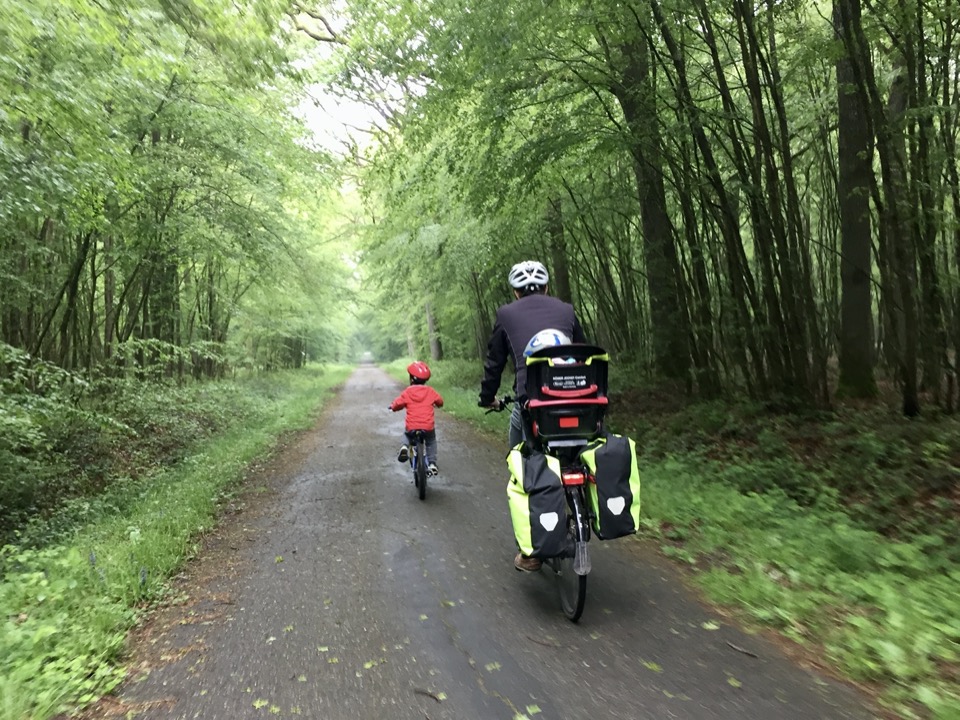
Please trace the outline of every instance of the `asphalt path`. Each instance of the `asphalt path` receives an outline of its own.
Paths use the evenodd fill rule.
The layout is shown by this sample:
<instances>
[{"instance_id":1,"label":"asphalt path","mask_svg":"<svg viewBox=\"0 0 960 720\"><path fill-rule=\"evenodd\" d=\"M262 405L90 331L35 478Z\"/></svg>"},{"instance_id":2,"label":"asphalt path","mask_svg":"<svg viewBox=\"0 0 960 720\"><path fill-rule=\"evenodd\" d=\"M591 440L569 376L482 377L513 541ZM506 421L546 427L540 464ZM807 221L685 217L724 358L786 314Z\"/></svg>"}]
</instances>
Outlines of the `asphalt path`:
<instances>
[{"instance_id":1,"label":"asphalt path","mask_svg":"<svg viewBox=\"0 0 960 720\"><path fill-rule=\"evenodd\" d=\"M182 597L138 634L133 649L131 678L93 714L142 718L226 720L278 717L417 720L664 719L808 720L875 717L861 693L787 659L780 646L758 635L745 634L695 596L670 564L637 539L590 543L593 563L584 615L575 625L561 614L551 573L520 574L512 566L514 548L505 495L505 447L441 412L438 416L440 476L431 479L426 501L418 500L406 466L395 461L404 419L386 408L402 387L376 367L360 367L324 412L321 420L273 475L273 490L247 495L247 509L225 518L223 528L178 583Z\"/></svg>"}]
</instances>

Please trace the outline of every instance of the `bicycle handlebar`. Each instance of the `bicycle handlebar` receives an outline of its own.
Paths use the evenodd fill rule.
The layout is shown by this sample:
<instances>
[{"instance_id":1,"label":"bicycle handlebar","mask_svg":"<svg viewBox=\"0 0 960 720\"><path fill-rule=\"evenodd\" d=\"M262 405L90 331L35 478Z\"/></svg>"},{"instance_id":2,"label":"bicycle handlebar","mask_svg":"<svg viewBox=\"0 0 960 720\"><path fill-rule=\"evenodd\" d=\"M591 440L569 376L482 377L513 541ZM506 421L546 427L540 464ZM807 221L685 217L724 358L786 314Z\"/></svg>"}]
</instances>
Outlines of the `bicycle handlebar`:
<instances>
[{"instance_id":1,"label":"bicycle handlebar","mask_svg":"<svg viewBox=\"0 0 960 720\"><path fill-rule=\"evenodd\" d=\"M485 414L489 414L493 412L500 412L517 400L510 396L504 396L496 401L496 405L486 410Z\"/></svg>"}]
</instances>

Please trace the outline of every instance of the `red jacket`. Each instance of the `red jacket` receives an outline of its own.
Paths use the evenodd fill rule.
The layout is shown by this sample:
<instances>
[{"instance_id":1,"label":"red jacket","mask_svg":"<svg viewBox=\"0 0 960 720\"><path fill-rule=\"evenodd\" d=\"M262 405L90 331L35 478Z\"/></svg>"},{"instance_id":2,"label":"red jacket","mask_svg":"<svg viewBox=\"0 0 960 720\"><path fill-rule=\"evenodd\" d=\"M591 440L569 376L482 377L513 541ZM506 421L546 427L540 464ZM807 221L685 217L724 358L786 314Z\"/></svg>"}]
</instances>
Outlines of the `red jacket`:
<instances>
[{"instance_id":1,"label":"red jacket","mask_svg":"<svg viewBox=\"0 0 960 720\"><path fill-rule=\"evenodd\" d=\"M443 407L443 399L430 385L409 385L391 404L391 409L395 412L403 408L407 408L405 430L435 430L434 407Z\"/></svg>"}]
</instances>

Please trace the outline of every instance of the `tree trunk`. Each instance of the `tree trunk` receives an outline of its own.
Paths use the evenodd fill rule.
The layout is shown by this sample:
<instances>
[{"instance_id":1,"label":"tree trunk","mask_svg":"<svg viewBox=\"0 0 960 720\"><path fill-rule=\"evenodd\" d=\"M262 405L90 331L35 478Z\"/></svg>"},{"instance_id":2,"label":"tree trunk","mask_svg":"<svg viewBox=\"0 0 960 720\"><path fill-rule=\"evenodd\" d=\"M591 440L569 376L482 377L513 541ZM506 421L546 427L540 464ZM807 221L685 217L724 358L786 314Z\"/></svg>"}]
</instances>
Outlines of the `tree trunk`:
<instances>
[{"instance_id":1,"label":"tree trunk","mask_svg":"<svg viewBox=\"0 0 960 720\"><path fill-rule=\"evenodd\" d=\"M762 313L755 281L750 270L739 227L739 215L735 200L726 186L710 141L706 134L700 112L693 99L680 46L657 0L648 0L676 73L676 91L680 106L680 112L684 115L704 165L706 180L713 197L704 188L705 205L714 216L723 240L728 276L728 301L735 310L730 326L736 333L732 341L741 360L741 371L748 385L763 395L769 390L768 373L764 363L764 349L758 341L755 326ZM732 102L723 74L705 3L699 2L698 7L704 27L704 36L710 48L714 64L719 67L718 78L726 109L732 113ZM740 353L742 347L746 352Z\"/></svg>"},{"instance_id":2,"label":"tree trunk","mask_svg":"<svg viewBox=\"0 0 960 720\"><path fill-rule=\"evenodd\" d=\"M869 45L862 27L860 17L860 0L849 0L839 4L843 35L862 102L869 112L867 116L876 140L881 169L887 239L896 264L894 269L899 286L898 330L902 337L900 365L902 383L903 413L909 417L917 416L920 411L917 376L918 346L917 312L915 302L915 254L910 227L904 219L904 187L905 169L903 153L903 139L900 125L906 105L906 96L902 72L895 79L891 88L888 106L889 110L885 109L877 85Z\"/></svg>"},{"instance_id":3,"label":"tree trunk","mask_svg":"<svg viewBox=\"0 0 960 720\"><path fill-rule=\"evenodd\" d=\"M548 201L547 212L547 228L553 271L550 282L552 289L551 294L568 303L573 302L570 284L569 268L567 260L566 243L564 233L561 199L555 196Z\"/></svg>"},{"instance_id":4,"label":"tree trunk","mask_svg":"<svg viewBox=\"0 0 960 720\"><path fill-rule=\"evenodd\" d=\"M861 398L874 396L877 390L873 372L873 352L871 266L872 237L869 200L873 167L873 145L865 109L856 90L850 56L845 52L836 62L838 93L838 144L839 200L841 244L841 320L839 354L839 392L844 395ZM835 32L842 40L843 30L839 5L851 0L835 0L833 12Z\"/></svg>"},{"instance_id":5,"label":"tree trunk","mask_svg":"<svg viewBox=\"0 0 960 720\"><path fill-rule=\"evenodd\" d=\"M936 243L938 224L936 217L938 210L934 196L934 172L932 168L931 143L935 137L927 83L927 67L922 7L918 4L915 8L915 17L903 17L903 33L908 40L904 44L911 88L910 103L916 117L916 140L913 153L911 179L915 189L910 196L919 200L919 206L915 211L914 236L920 275L920 290L924 384L932 392L934 404L941 404L942 365L947 353L947 342L943 316L943 301L939 274L936 263Z\"/></svg>"},{"instance_id":6,"label":"tree trunk","mask_svg":"<svg viewBox=\"0 0 960 720\"><path fill-rule=\"evenodd\" d=\"M435 316L432 309L431 303L429 301L425 303L425 309L428 331L431 359L435 361L439 361L443 359L443 352L441 340Z\"/></svg>"},{"instance_id":7,"label":"tree trunk","mask_svg":"<svg viewBox=\"0 0 960 720\"><path fill-rule=\"evenodd\" d=\"M650 50L647 37L639 37L621 44L623 67L612 69L620 78L611 88L621 107L629 132L629 140L640 203L654 356L656 368L664 377L686 380L690 366L689 323L682 297L682 279L673 230L667 210L665 189L663 179L662 142L656 114L656 92L650 61Z\"/></svg>"},{"instance_id":8,"label":"tree trunk","mask_svg":"<svg viewBox=\"0 0 960 720\"><path fill-rule=\"evenodd\" d=\"M951 95L950 69L953 64L952 46L954 37L953 26L949 26L943 45L940 61L943 76L942 99L942 107L949 109L943 115L940 126L941 140L944 150L945 171L949 189L950 205L955 220L951 230L944 229L945 244L952 249L948 253L948 265L960 276L960 223L956 222L960 217L960 173L957 166L956 116L956 95ZM957 363L957 353L960 348L960 291L953 289L952 293L951 306L953 314L951 325L951 333L954 352L954 361L950 366L948 381L951 387L956 389ZM948 393L948 403L953 403L954 389Z\"/></svg>"}]
</instances>

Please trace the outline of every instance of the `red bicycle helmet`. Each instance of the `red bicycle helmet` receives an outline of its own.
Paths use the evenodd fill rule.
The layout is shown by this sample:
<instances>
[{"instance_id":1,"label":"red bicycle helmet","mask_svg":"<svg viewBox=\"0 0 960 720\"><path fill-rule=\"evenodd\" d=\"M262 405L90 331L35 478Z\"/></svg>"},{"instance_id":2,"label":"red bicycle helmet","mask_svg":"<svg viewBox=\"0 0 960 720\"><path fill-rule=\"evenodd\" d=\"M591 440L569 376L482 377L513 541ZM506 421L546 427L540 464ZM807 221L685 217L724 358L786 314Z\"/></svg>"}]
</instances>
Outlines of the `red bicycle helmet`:
<instances>
[{"instance_id":1,"label":"red bicycle helmet","mask_svg":"<svg viewBox=\"0 0 960 720\"><path fill-rule=\"evenodd\" d=\"M429 379L431 375L431 372L428 366L422 361L415 361L407 367L409 375L420 380L425 381Z\"/></svg>"}]
</instances>

